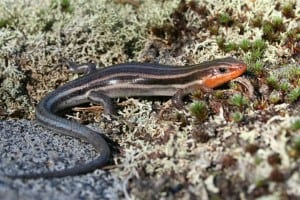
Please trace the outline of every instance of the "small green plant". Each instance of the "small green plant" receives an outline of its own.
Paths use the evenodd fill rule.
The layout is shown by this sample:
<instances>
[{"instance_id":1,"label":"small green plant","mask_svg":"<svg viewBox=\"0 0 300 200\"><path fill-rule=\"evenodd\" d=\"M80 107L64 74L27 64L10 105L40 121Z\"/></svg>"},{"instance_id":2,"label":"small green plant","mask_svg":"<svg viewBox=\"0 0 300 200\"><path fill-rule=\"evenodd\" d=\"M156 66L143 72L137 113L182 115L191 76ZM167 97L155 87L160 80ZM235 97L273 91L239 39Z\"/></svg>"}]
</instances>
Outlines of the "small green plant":
<instances>
[{"instance_id":1,"label":"small green plant","mask_svg":"<svg viewBox=\"0 0 300 200\"><path fill-rule=\"evenodd\" d=\"M240 112L234 112L231 116L233 120L233 121L237 123L242 121L243 119L243 114Z\"/></svg>"},{"instance_id":2,"label":"small green plant","mask_svg":"<svg viewBox=\"0 0 300 200\"><path fill-rule=\"evenodd\" d=\"M264 37L269 38L267 37L271 37L274 33L274 30L272 24L269 22L265 22L262 27Z\"/></svg>"},{"instance_id":3,"label":"small green plant","mask_svg":"<svg viewBox=\"0 0 300 200\"><path fill-rule=\"evenodd\" d=\"M63 12L67 12L71 13L73 10L71 6L71 1L69 0L61 0L60 3L62 13Z\"/></svg>"},{"instance_id":4,"label":"small green plant","mask_svg":"<svg viewBox=\"0 0 300 200\"><path fill-rule=\"evenodd\" d=\"M240 109L243 109L246 104L247 106L248 102L248 101L243 95L239 94L236 94L232 96L229 100L229 104L236 106Z\"/></svg>"},{"instance_id":5,"label":"small green plant","mask_svg":"<svg viewBox=\"0 0 300 200\"><path fill-rule=\"evenodd\" d=\"M253 26L256 27L261 27L262 25L263 20L263 16L261 14L256 16L251 20Z\"/></svg>"},{"instance_id":6,"label":"small green plant","mask_svg":"<svg viewBox=\"0 0 300 200\"><path fill-rule=\"evenodd\" d=\"M291 129L292 131L296 131L300 130L300 119L299 119L295 121L291 124ZM299 139L299 152L300 150L300 137Z\"/></svg>"},{"instance_id":7,"label":"small green plant","mask_svg":"<svg viewBox=\"0 0 300 200\"><path fill-rule=\"evenodd\" d=\"M249 40L245 39L246 40L242 40L242 41L239 45L240 48L245 52L247 52L251 47L251 42Z\"/></svg>"},{"instance_id":8,"label":"small green plant","mask_svg":"<svg viewBox=\"0 0 300 200\"><path fill-rule=\"evenodd\" d=\"M219 48L222 49L224 48L225 44L226 41L224 37L218 37L216 40L216 42Z\"/></svg>"},{"instance_id":9,"label":"small green plant","mask_svg":"<svg viewBox=\"0 0 300 200\"><path fill-rule=\"evenodd\" d=\"M294 158L295 159L299 159L300 155L300 137L298 136L299 137L294 137L292 140L291 145L288 152L290 157ZM299 122L294 122L291 126L291 129L297 128L295 129L299 130L300 126L300 120L296 120ZM295 126L297 127L294 127Z\"/></svg>"},{"instance_id":10,"label":"small green plant","mask_svg":"<svg viewBox=\"0 0 300 200\"><path fill-rule=\"evenodd\" d=\"M211 35L218 35L219 33L219 26L214 25L212 26L211 26L208 28L210 32Z\"/></svg>"},{"instance_id":11,"label":"small green plant","mask_svg":"<svg viewBox=\"0 0 300 200\"><path fill-rule=\"evenodd\" d=\"M52 28L54 24L56 21L55 19L51 19L51 20L46 21L42 29L43 32L52 31Z\"/></svg>"},{"instance_id":12,"label":"small green plant","mask_svg":"<svg viewBox=\"0 0 300 200\"><path fill-rule=\"evenodd\" d=\"M69 0L52 0L51 3L51 8L55 9L60 8L60 11L63 12L72 13L73 11L73 9L71 5L71 1Z\"/></svg>"},{"instance_id":13,"label":"small green plant","mask_svg":"<svg viewBox=\"0 0 300 200\"><path fill-rule=\"evenodd\" d=\"M290 88L290 84L288 82L284 82L279 85L281 86L279 86L281 91L285 93L288 92L289 88Z\"/></svg>"},{"instance_id":14,"label":"small green plant","mask_svg":"<svg viewBox=\"0 0 300 200\"><path fill-rule=\"evenodd\" d=\"M11 24L11 20L7 19L0 19L0 30L1 28L5 28L5 27L10 25Z\"/></svg>"},{"instance_id":15,"label":"small green plant","mask_svg":"<svg viewBox=\"0 0 300 200\"><path fill-rule=\"evenodd\" d=\"M269 75L271 76L267 77L266 81L269 87L270 87L277 90L279 89L279 81L277 77L273 75Z\"/></svg>"},{"instance_id":16,"label":"small green plant","mask_svg":"<svg viewBox=\"0 0 300 200\"><path fill-rule=\"evenodd\" d=\"M293 143L293 149L298 150L296 151L300 152L300 137L299 137L295 139Z\"/></svg>"},{"instance_id":17,"label":"small green plant","mask_svg":"<svg viewBox=\"0 0 300 200\"><path fill-rule=\"evenodd\" d=\"M233 23L233 19L231 17L228 13L224 13L220 15L218 19L218 20L220 24L225 26L229 26Z\"/></svg>"},{"instance_id":18,"label":"small green plant","mask_svg":"<svg viewBox=\"0 0 300 200\"><path fill-rule=\"evenodd\" d=\"M254 63L252 60L251 55L248 55L245 59L247 63L248 67L248 71L252 72L253 73L255 74L253 75L260 76L263 72L263 62L259 61L261 60L256 60Z\"/></svg>"},{"instance_id":19,"label":"small green plant","mask_svg":"<svg viewBox=\"0 0 300 200\"><path fill-rule=\"evenodd\" d=\"M216 98L219 99L223 99L225 96L224 91L220 90L216 90L215 93L214 93Z\"/></svg>"},{"instance_id":20,"label":"small green plant","mask_svg":"<svg viewBox=\"0 0 300 200\"><path fill-rule=\"evenodd\" d=\"M285 31L285 26L281 17L275 17L271 20L273 21L264 21L262 25L263 34L262 38L271 42L276 42L280 41L281 37L280 38L280 33Z\"/></svg>"},{"instance_id":21,"label":"small green plant","mask_svg":"<svg viewBox=\"0 0 300 200\"><path fill-rule=\"evenodd\" d=\"M297 87L290 91L290 93L288 95L288 99L292 102L296 102L300 97L300 86L298 87Z\"/></svg>"},{"instance_id":22,"label":"small green plant","mask_svg":"<svg viewBox=\"0 0 300 200\"><path fill-rule=\"evenodd\" d=\"M199 101L192 103L192 104L190 108L190 111L193 116L194 116L201 122L205 121L207 119L209 112L208 108L205 102L203 101Z\"/></svg>"},{"instance_id":23,"label":"small green plant","mask_svg":"<svg viewBox=\"0 0 300 200\"><path fill-rule=\"evenodd\" d=\"M263 158L262 158L258 156L256 156L254 161L256 165L258 165L262 163L263 162Z\"/></svg>"},{"instance_id":24,"label":"small green plant","mask_svg":"<svg viewBox=\"0 0 300 200\"><path fill-rule=\"evenodd\" d=\"M248 63L249 64L254 65L254 63L257 63L258 65L258 61L263 57L265 50L267 46L265 42L264 41L259 39L260 40L255 40L255 41L251 43L251 49L249 51L251 52L247 55L246 59Z\"/></svg>"},{"instance_id":25,"label":"small green plant","mask_svg":"<svg viewBox=\"0 0 300 200\"><path fill-rule=\"evenodd\" d=\"M249 58L250 58L251 62L254 62L262 58L263 56L263 54L264 52L260 50L254 49L256 50L251 51Z\"/></svg>"},{"instance_id":26,"label":"small green plant","mask_svg":"<svg viewBox=\"0 0 300 200\"><path fill-rule=\"evenodd\" d=\"M279 92L274 90L274 92L273 90L269 96L269 101L273 104L279 103L281 99L280 94Z\"/></svg>"},{"instance_id":27,"label":"small green plant","mask_svg":"<svg viewBox=\"0 0 300 200\"><path fill-rule=\"evenodd\" d=\"M256 188L262 188L266 186L267 184L267 180L262 178L255 181ZM258 165L262 162L258 163L255 163Z\"/></svg>"},{"instance_id":28,"label":"small green plant","mask_svg":"<svg viewBox=\"0 0 300 200\"><path fill-rule=\"evenodd\" d=\"M294 3L290 2L288 3L287 3L283 6L281 11L283 15L287 18L294 18L295 16L294 7Z\"/></svg>"},{"instance_id":29,"label":"small green plant","mask_svg":"<svg viewBox=\"0 0 300 200\"><path fill-rule=\"evenodd\" d=\"M272 21L272 25L274 30L276 31L280 31L281 32L285 30L285 25L284 27L283 19L280 17L275 17Z\"/></svg>"},{"instance_id":30,"label":"small green plant","mask_svg":"<svg viewBox=\"0 0 300 200\"><path fill-rule=\"evenodd\" d=\"M298 80L300 79L300 68L297 66L293 66L293 68L292 66L288 72L288 77L289 81Z\"/></svg>"},{"instance_id":31,"label":"small green plant","mask_svg":"<svg viewBox=\"0 0 300 200\"><path fill-rule=\"evenodd\" d=\"M265 41L260 39L256 40L255 40L252 45L252 49L254 50L258 50L262 51L266 49L267 45Z\"/></svg>"},{"instance_id":32,"label":"small green plant","mask_svg":"<svg viewBox=\"0 0 300 200\"><path fill-rule=\"evenodd\" d=\"M238 45L236 43L232 42L228 43L226 46L225 44L224 51L225 52L229 52L238 50Z\"/></svg>"}]
</instances>

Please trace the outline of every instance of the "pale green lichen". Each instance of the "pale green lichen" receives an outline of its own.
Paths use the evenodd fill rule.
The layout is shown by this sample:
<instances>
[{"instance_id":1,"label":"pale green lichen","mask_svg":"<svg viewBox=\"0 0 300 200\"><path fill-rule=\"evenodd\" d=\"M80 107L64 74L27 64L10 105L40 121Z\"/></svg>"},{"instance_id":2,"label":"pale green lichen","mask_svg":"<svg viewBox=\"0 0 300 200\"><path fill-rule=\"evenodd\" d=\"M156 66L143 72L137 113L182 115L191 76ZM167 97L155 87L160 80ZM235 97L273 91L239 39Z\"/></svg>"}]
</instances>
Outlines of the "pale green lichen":
<instances>
[{"instance_id":1,"label":"pale green lichen","mask_svg":"<svg viewBox=\"0 0 300 200\"><path fill-rule=\"evenodd\" d=\"M138 10L134 6L118 4L111 1L89 1L88 3L84 1L46 1L41 5L39 1L31 1L26 3L26 7L23 1L15 1L5 0L0 3L0 18L3 22L1 27L0 40L1 47L0 56L0 71L4 71L12 77L21 75L25 76L26 71L37 75L36 79L41 80L46 74L45 72L52 74L50 78L45 77L45 84L34 84L35 89L28 91L29 96L23 96L26 100L25 102L19 101L23 98L16 99L13 93L20 88L19 85L25 88L27 87L25 82L18 79L12 79L9 81L3 81L0 95L3 99L7 99L11 95L14 99L14 106L8 102L11 100L5 100L5 110L15 106L19 107L23 106L30 109L25 111L31 118L33 114L27 112L33 110L34 106L28 103L38 101L49 89L56 86L55 81L62 79L66 79L64 74L54 72L57 65L61 65L59 59L64 58L71 59L77 62L92 61L106 65L110 65L116 63L126 62L133 60L138 61L137 57L144 45L147 33L146 29L149 23L154 24L161 24L177 4L176 1L160 3L145 2ZM18 73L17 75L14 66L18 66ZM7 76L1 76L1 79L7 79ZM155 9L147 9L150 5ZM15 82L12 84L5 84L9 82Z\"/></svg>"}]
</instances>

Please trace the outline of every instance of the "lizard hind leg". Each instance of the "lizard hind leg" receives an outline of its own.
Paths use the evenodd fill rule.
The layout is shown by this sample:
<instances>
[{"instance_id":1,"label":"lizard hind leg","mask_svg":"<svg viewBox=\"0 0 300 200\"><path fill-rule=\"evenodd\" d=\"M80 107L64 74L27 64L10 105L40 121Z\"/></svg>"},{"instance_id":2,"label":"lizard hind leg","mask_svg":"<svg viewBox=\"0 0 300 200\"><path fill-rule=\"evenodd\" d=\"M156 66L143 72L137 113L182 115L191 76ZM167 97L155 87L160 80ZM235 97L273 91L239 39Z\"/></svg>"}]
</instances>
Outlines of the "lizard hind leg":
<instances>
[{"instance_id":1,"label":"lizard hind leg","mask_svg":"<svg viewBox=\"0 0 300 200\"><path fill-rule=\"evenodd\" d=\"M87 94L87 98L93 103L100 104L103 106L104 110L105 113L110 115L112 116L116 116L116 111L115 106L111 98L108 96L100 92L93 91L89 91Z\"/></svg>"}]
</instances>

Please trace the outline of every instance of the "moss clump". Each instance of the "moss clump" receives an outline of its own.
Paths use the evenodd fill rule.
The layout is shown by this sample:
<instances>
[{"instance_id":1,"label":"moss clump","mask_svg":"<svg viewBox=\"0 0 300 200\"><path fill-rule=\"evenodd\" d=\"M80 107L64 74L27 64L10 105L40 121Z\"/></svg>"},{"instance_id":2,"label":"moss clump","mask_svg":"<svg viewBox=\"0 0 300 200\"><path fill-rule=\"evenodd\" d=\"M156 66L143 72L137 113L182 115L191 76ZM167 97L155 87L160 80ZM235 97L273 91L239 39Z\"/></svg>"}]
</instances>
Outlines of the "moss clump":
<instances>
[{"instance_id":1,"label":"moss clump","mask_svg":"<svg viewBox=\"0 0 300 200\"><path fill-rule=\"evenodd\" d=\"M289 149L289 156L295 159L298 159L300 156L300 137L296 137L294 138L293 139L291 145ZM292 131L294 131L299 130L300 124L299 120L298 120L292 124L291 127Z\"/></svg>"},{"instance_id":2,"label":"moss clump","mask_svg":"<svg viewBox=\"0 0 300 200\"><path fill-rule=\"evenodd\" d=\"M262 61L258 60L253 63L253 60L251 56L248 56L246 60L248 64L248 69L246 69L250 72L254 73L254 75L258 76L262 76L262 75L264 71L263 65L264 67L264 65Z\"/></svg>"},{"instance_id":3,"label":"moss clump","mask_svg":"<svg viewBox=\"0 0 300 200\"><path fill-rule=\"evenodd\" d=\"M216 40L216 42L218 46L220 49L224 49L226 41L224 37L217 37Z\"/></svg>"},{"instance_id":4,"label":"moss clump","mask_svg":"<svg viewBox=\"0 0 300 200\"><path fill-rule=\"evenodd\" d=\"M288 95L288 99L292 102L296 102L299 98L300 100L300 86L298 87L297 87L291 90L289 94Z\"/></svg>"},{"instance_id":5,"label":"moss clump","mask_svg":"<svg viewBox=\"0 0 300 200\"><path fill-rule=\"evenodd\" d=\"M255 16L252 20L251 18L251 23L253 27L261 27L263 22L263 16L262 15L259 15Z\"/></svg>"},{"instance_id":6,"label":"moss clump","mask_svg":"<svg viewBox=\"0 0 300 200\"><path fill-rule=\"evenodd\" d=\"M276 31L280 31L281 32L285 31L285 27L283 21L284 20L280 17L275 17L272 21L272 25L274 30Z\"/></svg>"},{"instance_id":7,"label":"moss clump","mask_svg":"<svg viewBox=\"0 0 300 200\"><path fill-rule=\"evenodd\" d=\"M2 18L4 19L0 19L0 29L3 28L4 28L11 25L12 23L12 19L6 18Z\"/></svg>"},{"instance_id":8,"label":"moss clump","mask_svg":"<svg viewBox=\"0 0 300 200\"><path fill-rule=\"evenodd\" d=\"M271 76L267 77L266 81L267 83L270 88L278 90L279 88L279 81L277 77L273 75L269 75Z\"/></svg>"},{"instance_id":9,"label":"moss clump","mask_svg":"<svg viewBox=\"0 0 300 200\"><path fill-rule=\"evenodd\" d=\"M71 1L69 0L52 0L51 5L51 7L55 9L60 8L60 11L64 13L72 13L73 11L73 9L71 5Z\"/></svg>"},{"instance_id":10,"label":"moss clump","mask_svg":"<svg viewBox=\"0 0 300 200\"><path fill-rule=\"evenodd\" d=\"M236 43L232 42L231 42L227 44L223 50L225 51L223 52L226 52L237 51L239 47Z\"/></svg>"},{"instance_id":11,"label":"moss clump","mask_svg":"<svg viewBox=\"0 0 300 200\"><path fill-rule=\"evenodd\" d=\"M227 13L223 13L219 15L218 20L221 25L226 26L231 26L234 22L233 18Z\"/></svg>"},{"instance_id":12,"label":"moss clump","mask_svg":"<svg viewBox=\"0 0 300 200\"><path fill-rule=\"evenodd\" d=\"M263 51L267 48L267 45L265 41L260 39L256 40L255 40L252 45L252 49L251 47L252 50Z\"/></svg>"},{"instance_id":13,"label":"moss clump","mask_svg":"<svg viewBox=\"0 0 300 200\"><path fill-rule=\"evenodd\" d=\"M280 102L281 100L281 96L279 92L277 91L273 91L269 96L269 102L273 104L276 104Z\"/></svg>"},{"instance_id":14,"label":"moss clump","mask_svg":"<svg viewBox=\"0 0 300 200\"><path fill-rule=\"evenodd\" d=\"M287 2L289 3L285 3L281 9L281 11L284 17L285 16L287 18L295 18L295 10L294 12L295 7L295 3L291 2Z\"/></svg>"},{"instance_id":15,"label":"moss clump","mask_svg":"<svg viewBox=\"0 0 300 200\"><path fill-rule=\"evenodd\" d=\"M260 39L253 41L252 42L246 39L242 40L240 43L230 42L226 42L225 38L223 37L218 37L216 40L216 42L219 48L226 52L236 51L240 49L246 53L249 52L249 59L247 59L251 62L254 62L263 57L265 51L267 47L266 42Z\"/></svg>"},{"instance_id":16,"label":"moss clump","mask_svg":"<svg viewBox=\"0 0 300 200\"><path fill-rule=\"evenodd\" d=\"M296 57L300 55L300 27L297 27L292 29L285 34L285 41L284 46L288 48L290 50L291 54L292 57Z\"/></svg>"},{"instance_id":17,"label":"moss clump","mask_svg":"<svg viewBox=\"0 0 300 200\"><path fill-rule=\"evenodd\" d=\"M242 40L242 41L239 45L240 48L245 52L249 51L252 45L250 41L246 39Z\"/></svg>"},{"instance_id":18,"label":"moss clump","mask_svg":"<svg viewBox=\"0 0 300 200\"><path fill-rule=\"evenodd\" d=\"M203 101L198 101L196 102L195 102L191 105L190 110L191 114L194 116L201 122L205 121L207 119L209 112L208 108L205 102Z\"/></svg>"},{"instance_id":19,"label":"moss clump","mask_svg":"<svg viewBox=\"0 0 300 200\"><path fill-rule=\"evenodd\" d=\"M261 76L263 73L263 68L264 64L261 60L263 57L266 50L267 46L266 42L260 39L256 40L251 43L250 44L251 48L249 48L248 52L245 58L246 61L248 66L248 70L258 76ZM242 46L246 44L241 44Z\"/></svg>"},{"instance_id":20,"label":"moss clump","mask_svg":"<svg viewBox=\"0 0 300 200\"><path fill-rule=\"evenodd\" d=\"M282 39L280 33L284 32L286 29L286 28L283 22L283 19L279 17L276 17L271 20L273 21L264 21L262 25L263 34L262 38L271 42L278 42Z\"/></svg>"},{"instance_id":21,"label":"moss clump","mask_svg":"<svg viewBox=\"0 0 300 200\"><path fill-rule=\"evenodd\" d=\"M229 101L229 105L230 104L237 107L241 110L243 110L244 107L249 103L248 101L243 95L239 94L237 94L233 95L228 101Z\"/></svg>"},{"instance_id":22,"label":"moss clump","mask_svg":"<svg viewBox=\"0 0 300 200\"><path fill-rule=\"evenodd\" d=\"M263 33L263 37L265 38L267 37L271 37L273 35L274 31L272 24L269 22L265 22L262 26Z\"/></svg>"},{"instance_id":23,"label":"moss clump","mask_svg":"<svg viewBox=\"0 0 300 200\"><path fill-rule=\"evenodd\" d=\"M291 124L291 129L292 131L296 131L300 130L300 119L297 120ZM299 145L299 152L300 150L300 143Z\"/></svg>"},{"instance_id":24,"label":"moss clump","mask_svg":"<svg viewBox=\"0 0 300 200\"><path fill-rule=\"evenodd\" d=\"M233 120L233 121L237 123L242 121L243 119L243 114L242 113L237 111L237 112L232 113L231 117Z\"/></svg>"},{"instance_id":25,"label":"moss clump","mask_svg":"<svg viewBox=\"0 0 300 200\"><path fill-rule=\"evenodd\" d=\"M279 88L280 86L280 90L284 93L288 92L290 88L290 84L287 82L282 82L281 84L280 82Z\"/></svg>"}]
</instances>

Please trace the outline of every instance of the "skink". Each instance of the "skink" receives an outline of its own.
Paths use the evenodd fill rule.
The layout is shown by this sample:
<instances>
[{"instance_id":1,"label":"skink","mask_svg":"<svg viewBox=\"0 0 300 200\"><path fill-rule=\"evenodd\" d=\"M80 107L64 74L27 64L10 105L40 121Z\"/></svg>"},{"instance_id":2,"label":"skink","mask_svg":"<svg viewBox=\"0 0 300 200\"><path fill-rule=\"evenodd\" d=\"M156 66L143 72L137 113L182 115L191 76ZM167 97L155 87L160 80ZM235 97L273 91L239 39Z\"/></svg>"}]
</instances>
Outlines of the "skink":
<instances>
[{"instance_id":1,"label":"skink","mask_svg":"<svg viewBox=\"0 0 300 200\"><path fill-rule=\"evenodd\" d=\"M172 66L156 64L146 64L138 63L120 64L100 69L96 69L95 65L90 63L79 65L69 62L70 68L77 72L84 72L87 74L60 87L41 100L36 109L36 118L41 124L55 132L81 139L93 145L100 155L94 160L88 163L59 171L55 171L36 174L30 174L16 175L11 177L26 178L41 178L60 177L77 175L87 173L107 165L111 158L111 153L110 148L104 137L104 135L76 122L68 120L55 114L60 110L80 104L89 102L102 104L106 113L111 114L115 113L112 98L134 96L172 96L172 101L176 107L180 107L184 96L196 90L200 90L212 89L241 75L246 71L246 65L238 60L228 57L189 66Z\"/></svg>"}]
</instances>

